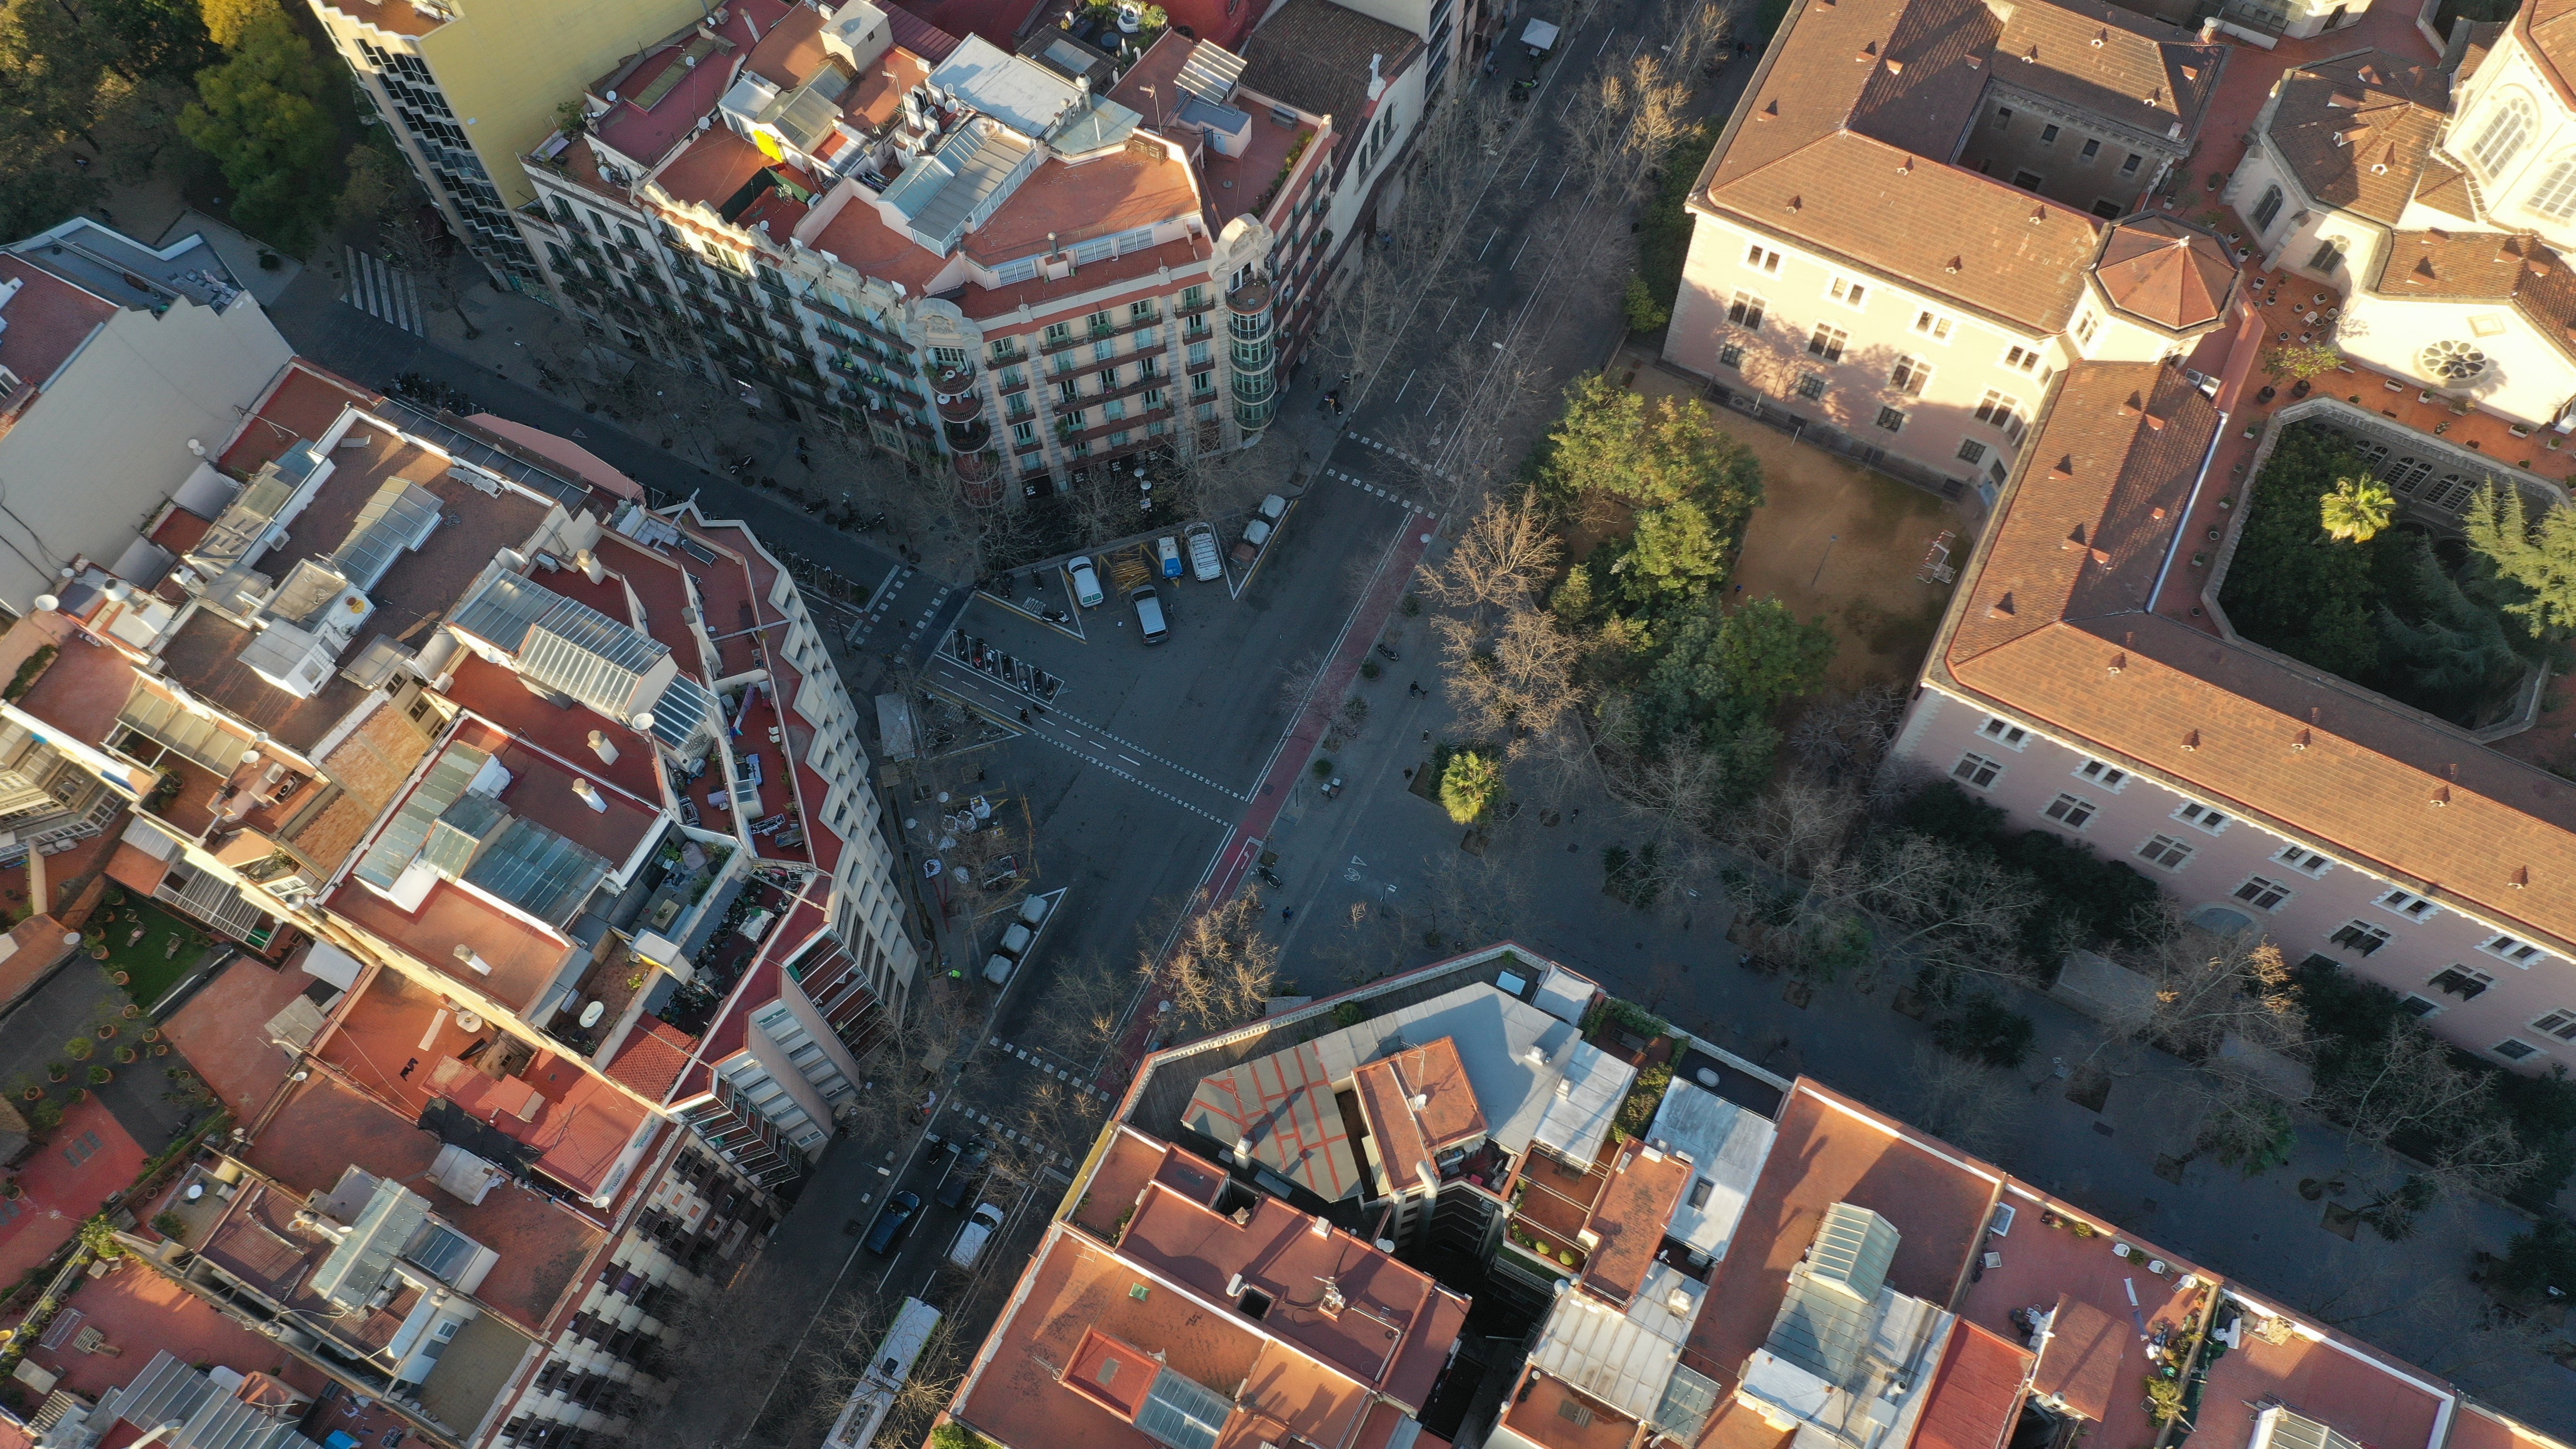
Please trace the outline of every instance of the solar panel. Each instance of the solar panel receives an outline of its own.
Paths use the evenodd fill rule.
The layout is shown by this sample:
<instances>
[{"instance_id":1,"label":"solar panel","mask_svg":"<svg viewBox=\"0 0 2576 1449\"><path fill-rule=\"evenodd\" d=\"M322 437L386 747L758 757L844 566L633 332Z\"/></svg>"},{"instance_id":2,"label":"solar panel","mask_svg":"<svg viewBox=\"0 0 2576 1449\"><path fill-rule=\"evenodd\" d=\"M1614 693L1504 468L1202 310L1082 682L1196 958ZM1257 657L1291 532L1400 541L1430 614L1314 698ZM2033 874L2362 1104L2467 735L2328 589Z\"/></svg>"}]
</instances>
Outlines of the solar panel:
<instances>
[{"instance_id":1,"label":"solar panel","mask_svg":"<svg viewBox=\"0 0 2576 1449\"><path fill-rule=\"evenodd\" d=\"M477 1249L477 1243L432 1220L425 1224L402 1255L442 1281L453 1283L461 1271L469 1264Z\"/></svg>"},{"instance_id":2,"label":"solar panel","mask_svg":"<svg viewBox=\"0 0 2576 1449\"><path fill-rule=\"evenodd\" d=\"M1140 1430L1173 1449L1213 1449L1233 1406L1228 1399L1167 1367L1155 1375L1144 1405L1133 1421Z\"/></svg>"}]
</instances>

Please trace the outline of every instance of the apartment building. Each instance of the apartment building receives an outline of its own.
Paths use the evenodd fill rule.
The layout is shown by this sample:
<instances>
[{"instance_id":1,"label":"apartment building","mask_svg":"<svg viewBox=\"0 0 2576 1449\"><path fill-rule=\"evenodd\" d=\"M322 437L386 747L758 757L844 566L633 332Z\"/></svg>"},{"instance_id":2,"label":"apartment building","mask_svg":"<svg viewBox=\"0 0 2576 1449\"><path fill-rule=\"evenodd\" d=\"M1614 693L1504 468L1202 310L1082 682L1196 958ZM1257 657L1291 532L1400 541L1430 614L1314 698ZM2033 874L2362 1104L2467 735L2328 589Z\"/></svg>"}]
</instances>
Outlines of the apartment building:
<instances>
[{"instance_id":1,"label":"apartment building","mask_svg":"<svg viewBox=\"0 0 2576 1449\"><path fill-rule=\"evenodd\" d=\"M2576 287L2568 283L2565 250L2576 241L2576 38L2563 12L2543 7L2507 23L2456 23L2442 63L2429 66L2381 51L2360 50L2283 72L2258 118L2254 142L2225 189L2269 264L2316 278L2343 294L2326 332L2346 355L2464 409L2480 409L2526 427L2576 428Z\"/></svg>"},{"instance_id":2,"label":"apartment building","mask_svg":"<svg viewBox=\"0 0 2576 1449\"><path fill-rule=\"evenodd\" d=\"M141 541L141 533L172 500L190 490L206 450L219 444L289 363L292 350L207 242L194 234L164 248L149 248L84 217L0 249L0 474L14 483L0 526L0 605L21 616L60 584L60 571L79 557L112 561L128 576L157 581L171 557Z\"/></svg>"},{"instance_id":3,"label":"apartment building","mask_svg":"<svg viewBox=\"0 0 2576 1449\"><path fill-rule=\"evenodd\" d=\"M592 77L706 11L692 0L367 0L312 0L313 13L453 233L498 283L522 291L537 291L542 275L511 214L534 197L519 158L557 127L556 107Z\"/></svg>"},{"instance_id":4,"label":"apartment building","mask_svg":"<svg viewBox=\"0 0 2576 1449\"><path fill-rule=\"evenodd\" d=\"M947 1414L994 1445L1210 1445L1259 1439L1361 1449L1479 1442L1502 1449L1843 1445L1853 1449L1954 1449L2154 1440L2162 1427L2137 1385L2156 1377L2186 1385L2195 1436L2227 1449L2364 1442L2396 1449L2541 1449L2552 1442L2415 1369L1810 1079L1784 1079L1680 1032L1647 1040L1584 979L1506 942L1148 1058L1086 1161ZM1489 1228L1442 1237L1407 1221L1420 1187L1445 1219L1472 1193L1503 1204ZM1473 1346L1435 1362L1437 1337L1468 1304L1410 1264L1475 1282ZM1567 1134L1590 1117L1595 1084L1641 1133ZM1639 1077L1642 1060L1671 1067L1669 1083Z\"/></svg>"},{"instance_id":5,"label":"apartment building","mask_svg":"<svg viewBox=\"0 0 2576 1449\"><path fill-rule=\"evenodd\" d=\"M1331 151L1330 121L1238 91L1240 58L1172 30L1118 76L1106 56L1067 38L1017 55L860 0L833 8L741 0L589 84L580 134L556 132L527 158L541 197L519 217L551 288L620 343L724 379L947 475L969 505L1047 494L1079 474L1157 450L1212 451L1257 441L1274 410L1281 308L1293 306L1324 227L1308 199Z\"/></svg>"},{"instance_id":6,"label":"apartment building","mask_svg":"<svg viewBox=\"0 0 2576 1449\"><path fill-rule=\"evenodd\" d=\"M1244 48L1243 87L1331 121L1331 168L1305 202L1313 254L1292 266L1312 269L1314 278L1281 321L1283 368L1293 365L1295 342L1311 335L1355 245L1366 246L1403 199L1401 171L1430 103L1428 52L1411 32L1327 0L1286 0L1267 14Z\"/></svg>"},{"instance_id":7,"label":"apartment building","mask_svg":"<svg viewBox=\"0 0 2576 1449\"><path fill-rule=\"evenodd\" d=\"M1951 495L1991 502L2012 470L2052 378L2075 362L2189 358L2230 315L2235 263L2222 241L2173 213L2141 208L2193 146L2227 49L2097 0L2005 6L1974 0L1811 0L1791 8L1692 192L1693 238L1665 354L1740 406L1831 434L1875 464Z\"/></svg>"},{"instance_id":8,"label":"apartment building","mask_svg":"<svg viewBox=\"0 0 2576 1449\"><path fill-rule=\"evenodd\" d=\"M60 650L0 721L104 782L133 812L107 873L274 958L309 938L302 968L347 990L378 968L417 1000L425 1070L404 1089L435 1083L459 1123L496 1123L534 1172L595 1209L619 1200L668 1119L704 1120L710 1149L765 1184L793 1179L825 1138L886 1009L900 1009L918 965L853 710L788 574L742 526L601 495L505 440L438 421L297 362L214 457L220 508L169 507L149 536L180 561L149 589L84 561L48 611L30 619ZM474 1058L427 1056L443 1031L460 1051L488 1032Z\"/></svg>"}]
</instances>

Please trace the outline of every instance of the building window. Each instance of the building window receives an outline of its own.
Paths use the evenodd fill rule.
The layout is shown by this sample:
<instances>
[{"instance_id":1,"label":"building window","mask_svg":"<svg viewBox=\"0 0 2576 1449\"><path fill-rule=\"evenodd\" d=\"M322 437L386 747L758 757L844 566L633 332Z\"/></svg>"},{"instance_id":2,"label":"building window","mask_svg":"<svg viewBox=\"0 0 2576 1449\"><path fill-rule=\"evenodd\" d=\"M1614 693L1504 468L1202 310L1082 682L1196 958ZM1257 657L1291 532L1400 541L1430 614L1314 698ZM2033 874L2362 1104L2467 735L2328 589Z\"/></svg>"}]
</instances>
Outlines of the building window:
<instances>
[{"instance_id":1,"label":"building window","mask_svg":"<svg viewBox=\"0 0 2576 1449\"><path fill-rule=\"evenodd\" d=\"M2159 834L2150 837L2138 851L2138 856L2149 863L2170 871L2178 871L2186 864L2194 852L2194 847L2170 837Z\"/></svg>"},{"instance_id":2,"label":"building window","mask_svg":"<svg viewBox=\"0 0 2576 1449\"><path fill-rule=\"evenodd\" d=\"M2376 900L2377 905L2411 920L2422 921L2438 914L2439 907L2428 899L2403 890L2391 889Z\"/></svg>"},{"instance_id":3,"label":"building window","mask_svg":"<svg viewBox=\"0 0 2576 1449\"><path fill-rule=\"evenodd\" d=\"M2330 238L2322 241L2307 263L2307 270L2330 275L2341 270L2343 263L2343 253L2340 241Z\"/></svg>"},{"instance_id":4,"label":"building window","mask_svg":"<svg viewBox=\"0 0 2576 1449\"><path fill-rule=\"evenodd\" d=\"M1974 465L1983 461L1988 450L1985 443L1972 439L1965 439L1961 443L1957 452L1959 460Z\"/></svg>"},{"instance_id":5,"label":"building window","mask_svg":"<svg viewBox=\"0 0 2576 1449\"><path fill-rule=\"evenodd\" d=\"M2075 334L2079 345L2089 346L2098 332L2100 317L2088 309L2076 323Z\"/></svg>"},{"instance_id":6,"label":"building window","mask_svg":"<svg viewBox=\"0 0 2576 1449\"><path fill-rule=\"evenodd\" d=\"M1975 413L1977 422L2001 429L2007 436L2018 440L2021 424L2018 412L2019 402L2017 398L1989 389L1984 395Z\"/></svg>"},{"instance_id":7,"label":"building window","mask_svg":"<svg viewBox=\"0 0 2576 1449\"><path fill-rule=\"evenodd\" d=\"M2493 984L2493 977L2456 963L2429 980L2430 988L2466 1001L2474 999Z\"/></svg>"},{"instance_id":8,"label":"building window","mask_svg":"<svg viewBox=\"0 0 2576 1449\"><path fill-rule=\"evenodd\" d=\"M2081 830L2097 811L2093 802L2072 794L2060 793L2043 812L2044 816L2071 829Z\"/></svg>"},{"instance_id":9,"label":"building window","mask_svg":"<svg viewBox=\"0 0 2576 1449\"><path fill-rule=\"evenodd\" d=\"M1911 396L1921 396L1932 371L1922 360L1908 355L1899 355L1891 369L1890 384L1896 390Z\"/></svg>"},{"instance_id":10,"label":"building window","mask_svg":"<svg viewBox=\"0 0 2576 1449\"><path fill-rule=\"evenodd\" d=\"M2409 1016L2420 1020L2432 1017L2444 1009L2442 1004L2420 995L2410 993L2403 996L2398 1004L2399 1010Z\"/></svg>"},{"instance_id":11,"label":"building window","mask_svg":"<svg viewBox=\"0 0 2576 1449\"><path fill-rule=\"evenodd\" d=\"M1880 406L1875 421L1876 426L1883 430L1893 433L1901 431L1908 415L1901 410L1888 406Z\"/></svg>"},{"instance_id":12,"label":"building window","mask_svg":"<svg viewBox=\"0 0 2576 1449\"><path fill-rule=\"evenodd\" d=\"M2254 230L2258 233L2267 230L2280 213L2284 204L2284 193L2278 185L2269 185L2265 190L2248 218Z\"/></svg>"},{"instance_id":13,"label":"building window","mask_svg":"<svg viewBox=\"0 0 2576 1449\"><path fill-rule=\"evenodd\" d=\"M2100 143L2098 139L2089 138L2084 142L2081 152L2081 159L2087 162L2093 161L2098 155L2100 150Z\"/></svg>"},{"instance_id":14,"label":"building window","mask_svg":"<svg viewBox=\"0 0 2576 1449\"><path fill-rule=\"evenodd\" d=\"M1830 295L1834 300L1857 309L1863 307L1869 288L1865 283L1837 276L1831 282Z\"/></svg>"},{"instance_id":15,"label":"building window","mask_svg":"<svg viewBox=\"0 0 2576 1449\"><path fill-rule=\"evenodd\" d=\"M2223 813L2196 802L2188 802L2175 812L2173 818L2212 834L2223 832L2229 822L2229 817Z\"/></svg>"},{"instance_id":16,"label":"building window","mask_svg":"<svg viewBox=\"0 0 2576 1449\"><path fill-rule=\"evenodd\" d=\"M2483 943L2478 949L2518 966L2527 968L2542 957L2543 953L2536 946L2499 933Z\"/></svg>"},{"instance_id":17,"label":"building window","mask_svg":"<svg viewBox=\"0 0 2576 1449\"><path fill-rule=\"evenodd\" d=\"M1795 388L1796 395L1803 399L1813 401L1822 399L1826 389L1826 381L1823 375L1813 372L1802 375Z\"/></svg>"},{"instance_id":18,"label":"building window","mask_svg":"<svg viewBox=\"0 0 2576 1449\"><path fill-rule=\"evenodd\" d=\"M1940 343L1948 343L1953 327L1952 319L1928 309L1919 312L1913 328L1916 333Z\"/></svg>"},{"instance_id":19,"label":"building window","mask_svg":"<svg viewBox=\"0 0 2576 1449\"><path fill-rule=\"evenodd\" d=\"M2121 175L2126 176L2131 176L2136 174L2140 168L2143 158L2141 154L2132 152L2127 154L2121 168Z\"/></svg>"},{"instance_id":20,"label":"building window","mask_svg":"<svg viewBox=\"0 0 2576 1449\"><path fill-rule=\"evenodd\" d=\"M1812 333L1807 349L1813 355L1822 357L1829 363L1835 363L1840 361L1848 341L1847 333L1835 327L1819 324Z\"/></svg>"},{"instance_id":21,"label":"building window","mask_svg":"<svg viewBox=\"0 0 2576 1449\"><path fill-rule=\"evenodd\" d=\"M1756 244L1749 248L1745 263L1750 268L1773 274L1778 272L1782 253Z\"/></svg>"},{"instance_id":22,"label":"building window","mask_svg":"<svg viewBox=\"0 0 2576 1449\"><path fill-rule=\"evenodd\" d=\"M1037 439L1034 424L1029 422L1021 422L1013 425L1012 432L1015 443L1024 448L1036 445Z\"/></svg>"},{"instance_id":23,"label":"building window","mask_svg":"<svg viewBox=\"0 0 2576 1449\"><path fill-rule=\"evenodd\" d=\"M2040 360L2040 353L2036 348L2014 345L2008 349L2002 364L2007 368L2029 374L2035 370Z\"/></svg>"},{"instance_id":24,"label":"building window","mask_svg":"<svg viewBox=\"0 0 2576 1449\"><path fill-rule=\"evenodd\" d=\"M2126 771L2101 761L2088 759L2073 772L2076 776L2116 793L2123 788L2128 777Z\"/></svg>"},{"instance_id":25,"label":"building window","mask_svg":"<svg viewBox=\"0 0 2576 1449\"><path fill-rule=\"evenodd\" d=\"M2292 896L2293 892L2286 887L2256 875L2248 879L2233 892L2234 898L2267 912L2275 911Z\"/></svg>"},{"instance_id":26,"label":"building window","mask_svg":"<svg viewBox=\"0 0 2576 1449\"><path fill-rule=\"evenodd\" d=\"M2028 730L2000 717L1989 716L1978 731L1980 737L2017 751L2024 749L2028 738Z\"/></svg>"},{"instance_id":27,"label":"building window","mask_svg":"<svg viewBox=\"0 0 2576 1449\"><path fill-rule=\"evenodd\" d=\"M2354 919L2331 934L2329 938L2331 943L2365 958L2389 943L2392 938L2391 933L2380 927Z\"/></svg>"},{"instance_id":28,"label":"building window","mask_svg":"<svg viewBox=\"0 0 2576 1449\"><path fill-rule=\"evenodd\" d=\"M1992 125L1994 129L2001 130L2008 129L2014 113L2010 107L1998 107L1994 113Z\"/></svg>"},{"instance_id":29,"label":"building window","mask_svg":"<svg viewBox=\"0 0 2576 1449\"><path fill-rule=\"evenodd\" d=\"M2533 1029L2563 1042L2576 1041L2576 1010L2558 1009L2545 1014L2529 1023Z\"/></svg>"},{"instance_id":30,"label":"building window","mask_svg":"<svg viewBox=\"0 0 2576 1449\"><path fill-rule=\"evenodd\" d=\"M2300 846L2290 845L2273 854L2273 860L2312 878L2322 877L2331 867L2332 862L2322 854Z\"/></svg>"},{"instance_id":31,"label":"building window","mask_svg":"<svg viewBox=\"0 0 2576 1449\"><path fill-rule=\"evenodd\" d=\"M2537 1054L2540 1050L2531 1044L2515 1039L2506 1039L2489 1049L2496 1055L2510 1061L2520 1061Z\"/></svg>"},{"instance_id":32,"label":"building window","mask_svg":"<svg viewBox=\"0 0 2576 1449\"><path fill-rule=\"evenodd\" d=\"M2003 765L1989 758L1972 752L1964 754L1952 772L1953 777L1977 789L1988 789L2003 771Z\"/></svg>"},{"instance_id":33,"label":"building window","mask_svg":"<svg viewBox=\"0 0 2576 1449\"><path fill-rule=\"evenodd\" d=\"M2529 101L2519 95L2508 95L2489 116L2470 149L2471 156L2482 172L2492 177L2513 160L2527 140L2534 126L2535 112Z\"/></svg>"},{"instance_id":34,"label":"building window","mask_svg":"<svg viewBox=\"0 0 2576 1449\"><path fill-rule=\"evenodd\" d=\"M2052 146L2061 134L2061 129L2057 124L2045 124L2040 135L2040 143L2045 146Z\"/></svg>"},{"instance_id":35,"label":"building window","mask_svg":"<svg viewBox=\"0 0 2576 1449\"><path fill-rule=\"evenodd\" d=\"M1766 304L1763 298L1739 290L1733 296L1728 307L1728 321L1733 325L1749 329L1759 329L1762 324Z\"/></svg>"},{"instance_id":36,"label":"building window","mask_svg":"<svg viewBox=\"0 0 2576 1449\"><path fill-rule=\"evenodd\" d=\"M1718 350L1717 359L1720 365L1733 369L1740 370L1745 350L1740 344L1727 343L1720 346Z\"/></svg>"}]
</instances>

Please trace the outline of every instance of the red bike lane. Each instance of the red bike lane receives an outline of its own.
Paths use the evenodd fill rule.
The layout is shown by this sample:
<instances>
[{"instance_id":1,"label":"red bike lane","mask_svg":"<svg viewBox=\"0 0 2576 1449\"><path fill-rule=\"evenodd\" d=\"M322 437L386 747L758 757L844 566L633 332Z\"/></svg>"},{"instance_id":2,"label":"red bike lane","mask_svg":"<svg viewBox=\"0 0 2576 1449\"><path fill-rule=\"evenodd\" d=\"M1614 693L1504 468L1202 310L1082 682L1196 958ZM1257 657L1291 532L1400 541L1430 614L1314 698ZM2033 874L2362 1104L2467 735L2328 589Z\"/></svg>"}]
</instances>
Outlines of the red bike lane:
<instances>
[{"instance_id":1,"label":"red bike lane","mask_svg":"<svg viewBox=\"0 0 2576 1449\"><path fill-rule=\"evenodd\" d=\"M1391 545L1293 727L1283 739L1252 800L1213 859L1191 907L1192 917L1231 898L1257 861L1263 843L1301 774L1309 767L1332 718L1393 613L1435 532L1434 517L1408 512L1403 531ZM1157 1015L1158 990L1145 991L1104 1068L1098 1087L1114 1096L1121 1094L1146 1051Z\"/></svg>"}]
</instances>

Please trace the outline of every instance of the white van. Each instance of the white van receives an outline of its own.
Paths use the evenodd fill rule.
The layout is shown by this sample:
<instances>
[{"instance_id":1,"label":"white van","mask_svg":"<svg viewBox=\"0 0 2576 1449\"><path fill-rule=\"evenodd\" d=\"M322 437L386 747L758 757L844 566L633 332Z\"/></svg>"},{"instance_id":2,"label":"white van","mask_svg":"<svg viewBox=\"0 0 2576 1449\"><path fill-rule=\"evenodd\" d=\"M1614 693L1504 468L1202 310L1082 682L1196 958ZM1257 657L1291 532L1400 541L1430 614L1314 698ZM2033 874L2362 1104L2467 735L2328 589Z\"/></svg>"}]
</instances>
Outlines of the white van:
<instances>
[{"instance_id":1,"label":"white van","mask_svg":"<svg viewBox=\"0 0 2576 1449\"><path fill-rule=\"evenodd\" d=\"M990 1203L982 1203L975 1208L969 1220L960 1230L948 1256L951 1264L962 1269L971 1269L988 1239L1003 1223L1003 1213Z\"/></svg>"},{"instance_id":2,"label":"white van","mask_svg":"<svg viewBox=\"0 0 2576 1449\"><path fill-rule=\"evenodd\" d=\"M1141 585L1130 592L1129 598L1135 610L1140 627L1142 640L1146 645L1156 645L1165 641L1169 635L1164 613L1156 591L1151 585Z\"/></svg>"},{"instance_id":3,"label":"white van","mask_svg":"<svg viewBox=\"0 0 2576 1449\"><path fill-rule=\"evenodd\" d=\"M995 953L989 957L983 973L989 982L998 986L1006 983L1016 963L1011 956Z\"/></svg>"},{"instance_id":4,"label":"white van","mask_svg":"<svg viewBox=\"0 0 2576 1449\"><path fill-rule=\"evenodd\" d=\"M1003 954L1016 959L1022 956L1033 938L1033 932L1029 926L1015 921L1006 930L997 949Z\"/></svg>"},{"instance_id":5,"label":"white van","mask_svg":"<svg viewBox=\"0 0 2576 1449\"><path fill-rule=\"evenodd\" d=\"M1034 895L1025 898L1019 911L1018 920L1033 929L1043 924L1049 913L1052 904L1047 897Z\"/></svg>"},{"instance_id":6,"label":"white van","mask_svg":"<svg viewBox=\"0 0 2576 1449\"><path fill-rule=\"evenodd\" d=\"M1072 582L1077 603L1084 608L1098 607L1104 600L1105 596L1101 588L1091 560L1086 556L1075 556L1066 563L1065 567Z\"/></svg>"}]
</instances>

